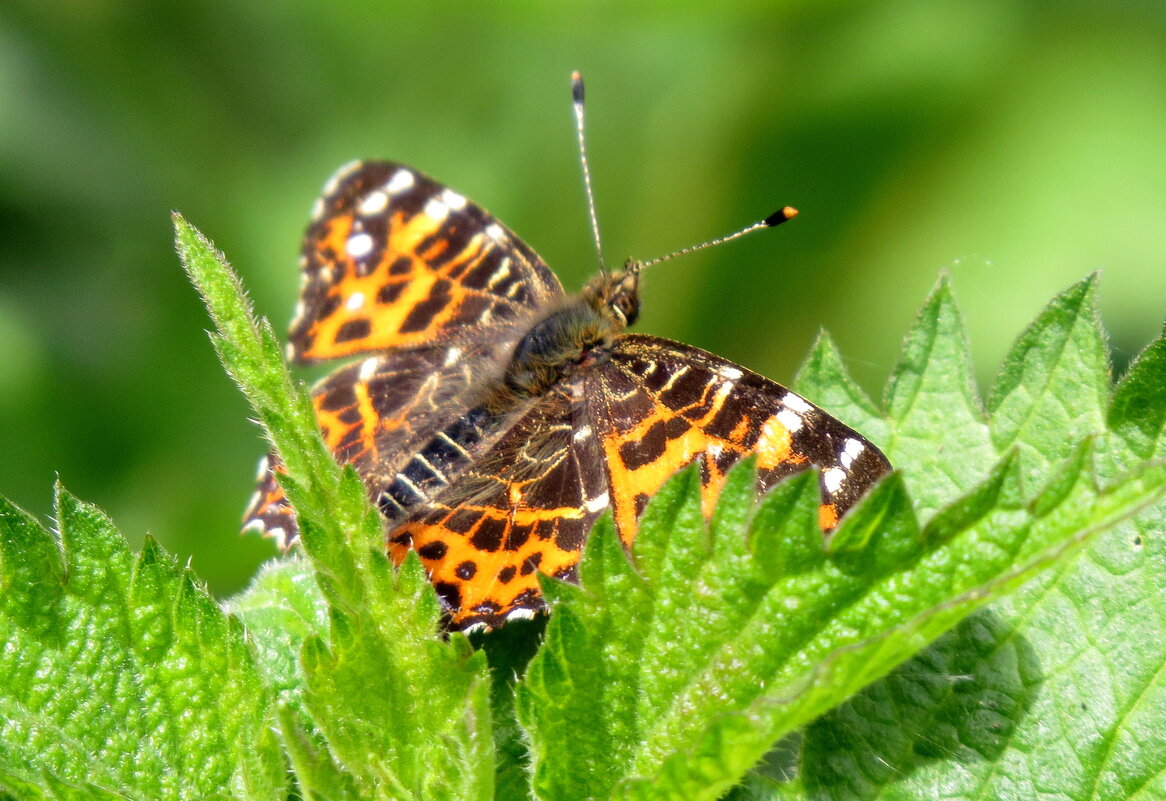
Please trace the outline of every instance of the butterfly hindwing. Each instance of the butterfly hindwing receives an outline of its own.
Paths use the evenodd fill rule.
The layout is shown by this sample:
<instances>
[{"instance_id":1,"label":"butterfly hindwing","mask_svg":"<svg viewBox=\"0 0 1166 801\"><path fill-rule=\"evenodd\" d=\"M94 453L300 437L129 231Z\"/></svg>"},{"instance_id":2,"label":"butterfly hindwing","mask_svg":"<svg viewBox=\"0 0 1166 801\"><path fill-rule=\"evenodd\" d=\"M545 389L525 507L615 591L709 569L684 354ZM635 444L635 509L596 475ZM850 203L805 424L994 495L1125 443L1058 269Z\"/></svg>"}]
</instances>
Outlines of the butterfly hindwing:
<instances>
[{"instance_id":1,"label":"butterfly hindwing","mask_svg":"<svg viewBox=\"0 0 1166 801\"><path fill-rule=\"evenodd\" d=\"M530 406L490 448L477 455L472 469L433 502L415 510L389 537L398 559L409 546L418 551L442 597L454 627L497 626L512 615L522 616L543 606L534 571L572 579L587 532L600 513L612 507L619 536L631 548L645 504L669 476L695 460L700 460L705 514L710 517L728 469L746 454L756 455L759 494L789 475L817 466L821 473L823 529L831 529L862 493L890 469L884 457L860 435L779 384L697 348L653 337L628 335L618 338L609 357Z\"/></svg>"},{"instance_id":2,"label":"butterfly hindwing","mask_svg":"<svg viewBox=\"0 0 1166 801\"><path fill-rule=\"evenodd\" d=\"M449 613L452 627L498 626L509 617L524 617L543 607L536 572L573 581L580 550L594 520L607 508L606 480L603 473L600 446L586 422L579 392L567 387L541 397L527 407L489 448L477 455L473 467L442 495L412 512L390 535L390 548L398 560L410 546L418 552Z\"/></svg>"},{"instance_id":3,"label":"butterfly hindwing","mask_svg":"<svg viewBox=\"0 0 1166 801\"><path fill-rule=\"evenodd\" d=\"M442 345L383 353L342 367L314 385L311 399L326 443L339 462L352 464L365 482L373 498L404 462L472 401L478 377L501 369L500 361L509 347L506 342L487 341L471 346ZM257 491L244 517L244 527L273 536L284 549L294 542L299 532L295 517L274 476L281 468L277 456L272 452L261 465Z\"/></svg>"}]
</instances>

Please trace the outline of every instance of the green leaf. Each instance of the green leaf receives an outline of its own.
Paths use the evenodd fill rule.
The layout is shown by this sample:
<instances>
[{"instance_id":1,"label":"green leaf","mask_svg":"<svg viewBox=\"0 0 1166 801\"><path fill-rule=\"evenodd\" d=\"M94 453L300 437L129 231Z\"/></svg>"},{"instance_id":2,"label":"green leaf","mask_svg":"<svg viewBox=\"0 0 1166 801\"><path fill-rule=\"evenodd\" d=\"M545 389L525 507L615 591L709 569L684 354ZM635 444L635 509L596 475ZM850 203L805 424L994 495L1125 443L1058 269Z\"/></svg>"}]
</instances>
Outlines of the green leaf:
<instances>
[{"instance_id":1,"label":"green leaf","mask_svg":"<svg viewBox=\"0 0 1166 801\"><path fill-rule=\"evenodd\" d=\"M150 538L135 558L114 526L101 512L57 487L56 512L60 543L30 516L0 497L0 664L0 787L20 798L153 799L283 799L287 792L284 762L270 728L274 718L273 699L257 671L239 623L218 608L200 585Z\"/></svg>"},{"instance_id":2,"label":"green leaf","mask_svg":"<svg viewBox=\"0 0 1166 801\"><path fill-rule=\"evenodd\" d=\"M494 749L486 655L474 652L463 635L442 636L440 628L440 606L415 553L397 570L387 558L382 520L368 501L365 488L351 466L341 470L323 443L307 391L288 374L269 324L253 316L239 282L224 259L200 233L176 215L178 250L216 325L215 343L221 359L253 406L288 472L282 486L297 513L302 544L312 564L316 583L328 607L328 636L318 634L309 605L293 621L292 640L304 636L299 677L276 659L264 658L282 687L290 705L281 716L284 741L306 798L485 799L493 797Z\"/></svg>"},{"instance_id":3,"label":"green leaf","mask_svg":"<svg viewBox=\"0 0 1166 801\"><path fill-rule=\"evenodd\" d=\"M1161 335L1138 356L1114 391L1108 414L1108 427L1124 441L1133 454L1144 459L1166 457L1166 437L1163 432L1166 427L1166 329Z\"/></svg>"},{"instance_id":4,"label":"green leaf","mask_svg":"<svg viewBox=\"0 0 1166 801\"><path fill-rule=\"evenodd\" d=\"M845 368L841 354L827 332L821 331L809 355L796 376L794 386L795 390L842 422L857 430L881 449L886 447L889 437L889 427L885 416L851 378Z\"/></svg>"},{"instance_id":5,"label":"green leaf","mask_svg":"<svg viewBox=\"0 0 1166 801\"><path fill-rule=\"evenodd\" d=\"M1097 275L1085 279L1056 297L1016 341L1001 369L989 398L993 442L1000 453L1014 445L1019 446L1029 468L1024 480L1038 485L1057 462L1066 457L1083 437L1104 432L1109 382L1109 368L1104 335L1101 329L1097 309Z\"/></svg>"},{"instance_id":6,"label":"green leaf","mask_svg":"<svg viewBox=\"0 0 1166 801\"><path fill-rule=\"evenodd\" d=\"M534 619L512 621L492 632L478 636L488 659L492 683L491 692L491 706L495 745L495 799L522 799L530 796L530 779L528 771L529 755L526 738L516 719L515 702L515 685L540 645L547 621L547 616L539 616Z\"/></svg>"},{"instance_id":7,"label":"green leaf","mask_svg":"<svg viewBox=\"0 0 1166 801\"><path fill-rule=\"evenodd\" d=\"M1064 798L1160 798L1165 789L1166 751L1157 735L1166 725L1165 685L1166 641L1160 624L1166 615L1166 516L1161 502L1132 521L1102 532L1088 542L1083 556L975 615L898 670L811 726L805 738L800 775L809 798L868 799L914 799L929 796L939 786L948 798L1027 798L1056 787ZM1091 489L1077 486L1061 506L1075 506ZM1107 490L1111 493L1130 492L1149 473Z\"/></svg>"},{"instance_id":8,"label":"green leaf","mask_svg":"<svg viewBox=\"0 0 1166 801\"><path fill-rule=\"evenodd\" d=\"M312 637L325 637L328 631L327 606L317 586L310 562L296 554L264 564L247 589L227 602L227 609L242 622L257 653L257 662L269 685L278 693L282 702L302 709L302 692L305 681L300 665L299 655L306 640Z\"/></svg>"},{"instance_id":9,"label":"green leaf","mask_svg":"<svg viewBox=\"0 0 1166 801\"><path fill-rule=\"evenodd\" d=\"M986 416L975 386L965 332L947 277L943 276L925 303L904 341L901 357L887 385L886 402L892 430L885 452L892 464L901 465L918 514L923 520L973 486L998 458L989 437Z\"/></svg>"},{"instance_id":10,"label":"green leaf","mask_svg":"<svg viewBox=\"0 0 1166 801\"><path fill-rule=\"evenodd\" d=\"M326 799L330 801L360 801L362 796L356 786L355 777L341 769L334 761L326 746L319 737L308 733L303 719L297 715L291 707L283 707L280 711L279 718L285 746L287 750L302 798L307 799Z\"/></svg>"},{"instance_id":11,"label":"green leaf","mask_svg":"<svg viewBox=\"0 0 1166 801\"><path fill-rule=\"evenodd\" d=\"M1026 506L1041 518L1030 537L1047 538L1049 526L1077 532L1062 546L1082 553L969 618L900 668L807 728L794 781L752 781L758 798L906 799L931 798L1027 798L1049 793L1066 799L1163 797L1166 793L1166 748L1157 733L1166 730L1166 631L1166 505L1153 490L1163 465L1143 461L1163 455L1166 373L1163 337L1153 342L1133 365L1105 409L1106 364L1093 309L1096 283L1091 279L1058 296L1019 340L997 384L993 430L1012 432L996 443L1035 456L1037 467L1024 470ZM975 492L942 511L930 527L942 529L985 506ZM1073 435L1094 430L1104 418L1110 432L1074 444ZM1123 516L1157 497L1155 503L1122 523ZM1041 475L1048 477L1042 491L1033 493Z\"/></svg>"},{"instance_id":12,"label":"green leaf","mask_svg":"<svg viewBox=\"0 0 1166 801\"><path fill-rule=\"evenodd\" d=\"M179 246L219 325L216 347L258 412L289 469L285 489L300 515L303 539L327 613L327 635L309 594L293 598L294 615L280 616L276 589L300 592L281 576L267 576L238 608L254 624L264 667L286 701L278 720L304 798L501 798L527 795L527 776L538 798L684 798L917 797L938 786L948 797L1029 797L1037 789L1069 787L1069 797L1154 795L1166 760L1142 733L1162 730L1163 609L1163 504L1166 467L1147 459L1162 455L1164 346L1156 342L1134 365L1111 401L1093 278L1060 295L1018 340L991 395L987 420L972 382L963 325L945 278L923 305L888 387L886 417L847 379L838 353L823 335L798 379L799 390L885 448L896 467L825 541L817 525L817 476L797 475L754 504L751 461L731 471L711 522L704 519L695 468L667 483L649 505L631 558L605 518L593 530L580 567L582 587L545 580L544 593L554 609L541 647L516 685L538 627L482 637L484 652L474 652L464 636L436 637L440 610L416 556L395 570L383 552L380 522L354 472L337 470L319 438L306 394L285 372L269 330L251 316L236 281L208 243L179 220ZM303 643L300 670L276 653ZM1081 742L1071 767L1063 744ZM1097 682L1098 666L1114 681Z\"/></svg>"}]
</instances>

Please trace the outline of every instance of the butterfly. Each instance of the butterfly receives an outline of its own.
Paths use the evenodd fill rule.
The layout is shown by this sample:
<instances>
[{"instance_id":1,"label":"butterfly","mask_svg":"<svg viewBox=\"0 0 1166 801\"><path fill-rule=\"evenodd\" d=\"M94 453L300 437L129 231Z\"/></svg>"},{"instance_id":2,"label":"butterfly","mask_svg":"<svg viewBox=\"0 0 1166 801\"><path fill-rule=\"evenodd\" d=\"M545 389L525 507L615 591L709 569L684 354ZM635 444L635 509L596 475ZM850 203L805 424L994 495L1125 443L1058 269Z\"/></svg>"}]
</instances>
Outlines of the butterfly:
<instances>
[{"instance_id":1,"label":"butterfly","mask_svg":"<svg viewBox=\"0 0 1166 801\"><path fill-rule=\"evenodd\" d=\"M822 528L827 531L891 466L873 444L802 397L741 366L687 344L624 332L640 315L639 262L601 273L571 297L539 256L480 206L412 168L382 160L348 164L330 179L314 209L303 247L301 297L291 329L287 355L296 363L351 359L313 388L312 399L326 442L340 462L353 464L383 516L389 553L398 564L410 549L417 551L443 604L451 630L489 629L543 610L537 572L574 582L582 547L595 520L610 509L620 539L630 549L646 502L670 475L694 461L699 462L704 512L710 515L728 469L746 454L755 454L758 492L813 466L820 470ZM245 529L259 530L288 548L299 535L295 514L277 483L278 457L272 453L261 462L259 486L245 515ZM796 212L785 208L757 225L776 225Z\"/></svg>"}]
</instances>

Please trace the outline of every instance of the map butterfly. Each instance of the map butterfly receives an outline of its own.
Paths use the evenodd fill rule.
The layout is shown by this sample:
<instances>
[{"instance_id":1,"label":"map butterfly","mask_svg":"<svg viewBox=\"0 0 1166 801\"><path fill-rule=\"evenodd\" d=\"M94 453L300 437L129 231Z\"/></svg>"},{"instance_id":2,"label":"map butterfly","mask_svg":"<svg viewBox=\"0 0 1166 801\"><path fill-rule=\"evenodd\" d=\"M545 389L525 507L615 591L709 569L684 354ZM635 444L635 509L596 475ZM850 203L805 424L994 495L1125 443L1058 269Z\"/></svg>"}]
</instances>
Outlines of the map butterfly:
<instances>
[{"instance_id":1,"label":"map butterfly","mask_svg":"<svg viewBox=\"0 0 1166 801\"><path fill-rule=\"evenodd\" d=\"M346 165L329 180L313 211L301 258L303 286L288 345L290 359L301 364L361 356L322 380L313 389L314 406L327 443L340 462L353 464L384 517L388 551L397 563L413 548L428 571L454 630L491 629L511 619L531 617L543 608L536 572L574 581L581 548L594 521L609 508L624 546L634 543L639 517L652 494L677 470L698 460L704 512L710 516L728 468L748 453L756 456L758 493L811 466L820 469L820 524L826 532L891 467L884 456L862 436L781 385L700 349L665 339L623 332L639 315L638 279L644 263L630 261L623 270L602 273L571 297L539 256L482 208L412 168L385 161L362 161ZM274 453L261 462L259 487L245 515L245 529L259 530L289 548L299 535L295 514L277 483L278 459ZM796 213L786 208L753 227L776 225ZM581 82L575 99L581 116Z\"/></svg>"}]
</instances>

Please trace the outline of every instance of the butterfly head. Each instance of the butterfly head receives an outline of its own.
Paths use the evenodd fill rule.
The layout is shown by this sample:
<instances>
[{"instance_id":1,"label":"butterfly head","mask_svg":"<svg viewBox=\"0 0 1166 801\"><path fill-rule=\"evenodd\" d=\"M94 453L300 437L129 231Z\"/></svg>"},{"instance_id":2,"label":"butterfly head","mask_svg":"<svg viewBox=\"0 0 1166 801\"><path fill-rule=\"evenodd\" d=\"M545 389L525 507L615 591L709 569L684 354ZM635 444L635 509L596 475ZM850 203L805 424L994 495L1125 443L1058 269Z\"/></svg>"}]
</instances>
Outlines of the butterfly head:
<instances>
[{"instance_id":1,"label":"butterfly head","mask_svg":"<svg viewBox=\"0 0 1166 801\"><path fill-rule=\"evenodd\" d=\"M609 319L620 330L635 323L640 311L640 302L638 289L639 263L629 261L624 270L613 273L604 272L589 282L581 294L586 303L602 316Z\"/></svg>"}]
</instances>

